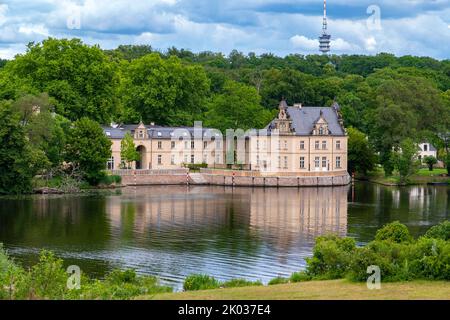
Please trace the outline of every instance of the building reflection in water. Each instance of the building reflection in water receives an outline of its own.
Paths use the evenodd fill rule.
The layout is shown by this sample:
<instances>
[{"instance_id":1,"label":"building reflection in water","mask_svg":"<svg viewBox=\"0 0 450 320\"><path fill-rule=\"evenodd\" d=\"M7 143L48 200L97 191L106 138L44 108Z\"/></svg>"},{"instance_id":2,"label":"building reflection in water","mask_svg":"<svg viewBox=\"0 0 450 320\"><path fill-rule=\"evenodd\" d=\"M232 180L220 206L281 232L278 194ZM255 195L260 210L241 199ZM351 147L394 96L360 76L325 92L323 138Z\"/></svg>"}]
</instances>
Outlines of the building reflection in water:
<instances>
[{"instance_id":1,"label":"building reflection in water","mask_svg":"<svg viewBox=\"0 0 450 320\"><path fill-rule=\"evenodd\" d=\"M305 257L310 256L315 238L326 233L335 233L345 237L347 228L347 199L348 187L291 189L267 189L204 187L183 187L175 186L126 189L121 197L108 198L107 211L110 215L112 239L119 246L126 244L140 249L141 259L140 263L158 270L164 274L181 273L180 278L193 273L208 273L223 279L239 277L267 280L278 275L286 276L305 265ZM158 252L158 258L165 261L165 265L158 264L151 256L146 256L146 251ZM138 265L142 269L146 268L142 265Z\"/></svg>"}]
</instances>

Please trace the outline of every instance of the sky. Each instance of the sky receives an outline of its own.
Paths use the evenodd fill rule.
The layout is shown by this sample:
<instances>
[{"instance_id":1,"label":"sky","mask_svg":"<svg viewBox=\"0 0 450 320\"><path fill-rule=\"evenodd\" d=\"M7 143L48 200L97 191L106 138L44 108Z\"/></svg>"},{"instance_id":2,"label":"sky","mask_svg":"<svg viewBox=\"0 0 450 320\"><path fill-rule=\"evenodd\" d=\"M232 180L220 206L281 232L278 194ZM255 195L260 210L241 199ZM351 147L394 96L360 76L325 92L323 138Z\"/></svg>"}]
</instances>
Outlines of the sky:
<instances>
[{"instance_id":1,"label":"sky","mask_svg":"<svg viewBox=\"0 0 450 320\"><path fill-rule=\"evenodd\" d=\"M26 50L26 44L32 41L39 42L49 37L64 38L81 38L85 43L99 45L104 49L112 49L121 44L147 44L156 49L164 50L173 46L198 52L209 51L228 53L235 49L246 53L253 52L257 54L272 53L281 56L292 54L318 54L318 38L322 30L323 0L124 0L0 0L0 58L10 59ZM376 54L380 52L389 52L399 56L404 55L430 56L439 59L450 59L450 0L327 0L328 29L332 37L332 54Z\"/></svg>"}]
</instances>

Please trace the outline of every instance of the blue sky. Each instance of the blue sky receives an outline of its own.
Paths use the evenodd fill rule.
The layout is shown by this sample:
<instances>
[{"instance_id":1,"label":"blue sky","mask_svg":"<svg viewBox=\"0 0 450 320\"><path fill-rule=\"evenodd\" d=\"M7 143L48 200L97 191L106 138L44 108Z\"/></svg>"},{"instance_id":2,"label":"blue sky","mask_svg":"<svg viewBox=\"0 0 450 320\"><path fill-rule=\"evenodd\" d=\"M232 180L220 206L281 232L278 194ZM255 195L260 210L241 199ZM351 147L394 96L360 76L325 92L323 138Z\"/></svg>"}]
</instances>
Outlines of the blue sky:
<instances>
[{"instance_id":1,"label":"blue sky","mask_svg":"<svg viewBox=\"0 0 450 320\"><path fill-rule=\"evenodd\" d=\"M198 51L220 51L227 54L234 48L246 53L254 51L258 54L269 52L282 56L292 53L312 54L318 52L317 38L321 32L323 0L143 0L139 1L109 0L0 0L0 58L12 58L15 54L24 52L26 44L31 41L40 41L48 37L82 38L86 43L97 44L106 49L114 48L121 44L149 44L163 50L172 46ZM329 30L333 37L332 49L335 54L375 54L379 52L389 52L399 55L424 55L442 59L450 59L450 0L328 0Z\"/></svg>"}]
</instances>

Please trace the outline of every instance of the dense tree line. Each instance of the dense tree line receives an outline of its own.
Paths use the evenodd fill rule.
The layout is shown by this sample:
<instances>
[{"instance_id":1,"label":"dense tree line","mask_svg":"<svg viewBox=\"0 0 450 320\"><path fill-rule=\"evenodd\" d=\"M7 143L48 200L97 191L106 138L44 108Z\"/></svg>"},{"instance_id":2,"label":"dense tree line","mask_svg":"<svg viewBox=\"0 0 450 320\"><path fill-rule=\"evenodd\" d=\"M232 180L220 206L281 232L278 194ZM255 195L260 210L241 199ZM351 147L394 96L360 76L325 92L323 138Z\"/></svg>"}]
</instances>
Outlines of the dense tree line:
<instances>
[{"instance_id":1,"label":"dense tree line","mask_svg":"<svg viewBox=\"0 0 450 320\"><path fill-rule=\"evenodd\" d=\"M70 40L49 38L41 43L30 43L26 52L9 61L0 60L0 96L2 115L1 152L13 154L17 152L35 160L26 162L28 169L5 156L0 167L1 172L19 172L28 177L39 172L50 172L64 163L85 163L86 177L93 182L99 178L92 175L91 168L99 168L93 163L87 165L84 160L75 161L74 152L72 135L87 134L87 130L74 127L98 128L93 133L101 135L100 124L119 123L155 122L161 125L191 126L194 120L203 120L205 125L220 128L263 128L274 115L280 99L285 96L289 104L300 102L305 105L328 106L335 101L340 104L346 126L354 128L352 141L359 141L352 150L368 153L362 157L356 155L353 159L379 160L389 175L398 161L396 153L407 138L416 143L427 139L439 148L440 159L450 161L448 135L450 128L450 60L439 61L431 58L410 56L398 57L385 53L374 56L350 55L335 56L291 54L285 57L278 57L270 53L261 55L233 51L227 56L221 53L209 52L194 53L188 50L171 48L163 52L155 50L150 46L121 46L113 50L102 50L97 46L87 46L77 39ZM374 164L353 163L349 167L363 171L370 170ZM92 153L94 162L104 161L109 155ZM1 192L9 191L7 174L0 188Z\"/></svg>"}]
</instances>

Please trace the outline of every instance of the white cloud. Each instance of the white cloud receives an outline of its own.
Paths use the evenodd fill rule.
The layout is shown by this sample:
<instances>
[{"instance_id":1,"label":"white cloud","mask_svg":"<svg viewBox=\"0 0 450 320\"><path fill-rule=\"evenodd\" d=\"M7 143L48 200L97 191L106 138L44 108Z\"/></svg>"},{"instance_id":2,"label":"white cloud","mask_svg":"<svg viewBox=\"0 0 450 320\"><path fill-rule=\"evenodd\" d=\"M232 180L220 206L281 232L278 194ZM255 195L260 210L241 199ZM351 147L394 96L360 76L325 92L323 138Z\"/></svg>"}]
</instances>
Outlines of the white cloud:
<instances>
[{"instance_id":1,"label":"white cloud","mask_svg":"<svg viewBox=\"0 0 450 320\"><path fill-rule=\"evenodd\" d=\"M306 50L317 50L319 44L318 40L316 40L310 39L304 36L296 35L292 37L291 36L290 40L294 47L295 48Z\"/></svg>"}]
</instances>

